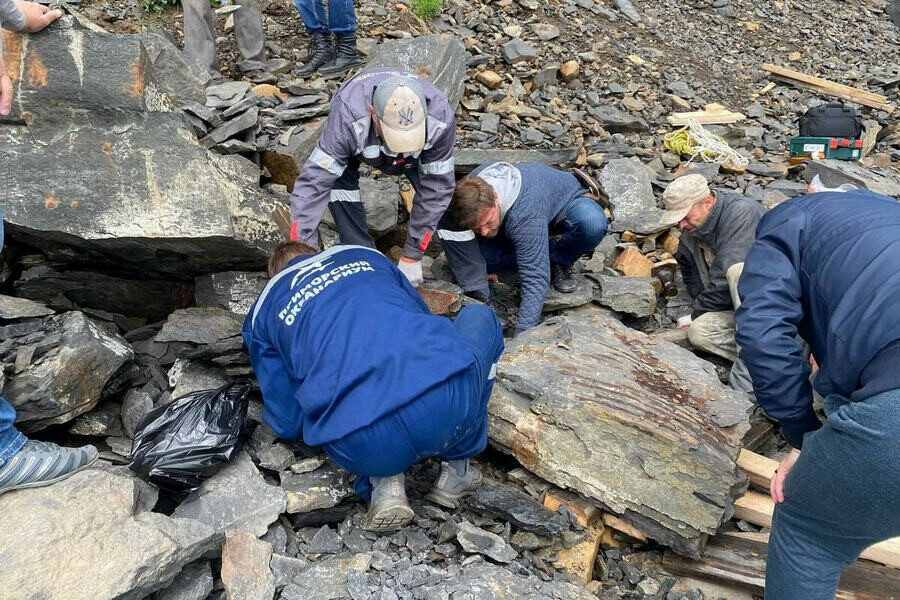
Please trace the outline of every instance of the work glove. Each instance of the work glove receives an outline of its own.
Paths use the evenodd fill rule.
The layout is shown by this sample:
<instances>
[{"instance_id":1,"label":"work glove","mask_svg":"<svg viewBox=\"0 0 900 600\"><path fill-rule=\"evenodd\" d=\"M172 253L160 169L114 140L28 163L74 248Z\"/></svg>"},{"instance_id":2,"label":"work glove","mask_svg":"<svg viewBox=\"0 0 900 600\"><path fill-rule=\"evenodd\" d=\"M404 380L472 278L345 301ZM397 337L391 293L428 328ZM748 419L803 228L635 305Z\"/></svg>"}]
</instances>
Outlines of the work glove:
<instances>
[{"instance_id":1,"label":"work glove","mask_svg":"<svg viewBox=\"0 0 900 600\"><path fill-rule=\"evenodd\" d=\"M418 287L423 281L423 273L421 260L417 260L401 257L398 263L398 268L414 287Z\"/></svg>"},{"instance_id":2,"label":"work glove","mask_svg":"<svg viewBox=\"0 0 900 600\"><path fill-rule=\"evenodd\" d=\"M690 327L692 323L692 319L691 315L687 315L680 317L677 321L677 328L686 328Z\"/></svg>"}]
</instances>

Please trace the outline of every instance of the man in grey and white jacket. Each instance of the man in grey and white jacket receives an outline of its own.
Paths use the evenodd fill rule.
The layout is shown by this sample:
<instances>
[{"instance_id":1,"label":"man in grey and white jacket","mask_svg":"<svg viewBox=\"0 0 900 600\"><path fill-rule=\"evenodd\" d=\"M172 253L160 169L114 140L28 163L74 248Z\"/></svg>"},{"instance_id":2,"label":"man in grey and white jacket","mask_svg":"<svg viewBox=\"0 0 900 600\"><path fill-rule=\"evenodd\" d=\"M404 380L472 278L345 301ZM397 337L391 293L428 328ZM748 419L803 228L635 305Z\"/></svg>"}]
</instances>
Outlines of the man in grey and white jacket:
<instances>
[{"instance_id":1,"label":"man in grey and white jacket","mask_svg":"<svg viewBox=\"0 0 900 600\"><path fill-rule=\"evenodd\" d=\"M411 73L391 68L377 68L363 71L341 86L332 100L329 116L322 134L294 185L291 203L291 239L318 246L317 229L327 204L335 220L341 243L376 247L367 227L365 210L359 193L359 166L363 162L387 174L406 176L417 192L409 221L407 238L398 267L414 286L422 282L421 259L451 199L455 184L453 150L455 139L455 117L445 94L428 81Z\"/></svg>"},{"instance_id":2,"label":"man in grey and white jacket","mask_svg":"<svg viewBox=\"0 0 900 600\"><path fill-rule=\"evenodd\" d=\"M0 28L27 33L34 33L43 29L62 15L62 10L51 10L47 7L37 3L18 0L0 0ZM12 81L3 58L2 37L0 37L0 115L4 116L10 114L12 103Z\"/></svg>"}]
</instances>

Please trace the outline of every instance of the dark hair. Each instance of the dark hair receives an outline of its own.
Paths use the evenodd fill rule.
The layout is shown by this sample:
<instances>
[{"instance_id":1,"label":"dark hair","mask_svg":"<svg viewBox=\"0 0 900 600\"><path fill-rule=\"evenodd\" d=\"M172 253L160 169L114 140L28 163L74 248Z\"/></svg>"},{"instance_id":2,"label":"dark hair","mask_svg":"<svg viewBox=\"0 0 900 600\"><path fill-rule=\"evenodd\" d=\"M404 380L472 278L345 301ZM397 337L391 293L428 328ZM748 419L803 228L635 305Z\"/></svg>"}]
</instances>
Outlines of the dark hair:
<instances>
[{"instance_id":1,"label":"dark hair","mask_svg":"<svg viewBox=\"0 0 900 600\"><path fill-rule=\"evenodd\" d=\"M472 228L478 222L481 211L494 207L495 195L493 188L486 182L478 176L466 176L457 183L453 197L449 206L451 217L462 227Z\"/></svg>"},{"instance_id":2,"label":"dark hair","mask_svg":"<svg viewBox=\"0 0 900 600\"><path fill-rule=\"evenodd\" d=\"M317 250L306 244L298 241L286 241L279 244L275 249L269 259L268 264L268 277L273 277L287 266L289 262L298 256L316 254Z\"/></svg>"}]
</instances>

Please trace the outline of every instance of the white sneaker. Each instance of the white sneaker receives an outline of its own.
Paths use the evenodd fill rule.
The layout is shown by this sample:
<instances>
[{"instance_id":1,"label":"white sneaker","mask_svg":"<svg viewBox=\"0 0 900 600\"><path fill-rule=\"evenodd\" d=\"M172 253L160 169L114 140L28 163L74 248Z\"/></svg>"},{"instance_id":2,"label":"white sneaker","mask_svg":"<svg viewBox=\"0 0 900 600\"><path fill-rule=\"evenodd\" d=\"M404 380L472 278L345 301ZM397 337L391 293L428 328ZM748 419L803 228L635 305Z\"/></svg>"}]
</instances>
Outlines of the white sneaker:
<instances>
[{"instance_id":1,"label":"white sneaker","mask_svg":"<svg viewBox=\"0 0 900 600\"><path fill-rule=\"evenodd\" d=\"M483 481L483 477L479 469L471 465L468 459L440 463L441 469L438 477L430 492L424 498L447 508L454 509L459 508L463 498L479 487Z\"/></svg>"},{"instance_id":2,"label":"white sneaker","mask_svg":"<svg viewBox=\"0 0 900 600\"><path fill-rule=\"evenodd\" d=\"M362 529L370 531L390 531L400 529L409 524L414 517L414 513L409 504L405 490L405 475L402 473L394 476L383 478L370 478L373 488L370 506L361 523Z\"/></svg>"}]
</instances>

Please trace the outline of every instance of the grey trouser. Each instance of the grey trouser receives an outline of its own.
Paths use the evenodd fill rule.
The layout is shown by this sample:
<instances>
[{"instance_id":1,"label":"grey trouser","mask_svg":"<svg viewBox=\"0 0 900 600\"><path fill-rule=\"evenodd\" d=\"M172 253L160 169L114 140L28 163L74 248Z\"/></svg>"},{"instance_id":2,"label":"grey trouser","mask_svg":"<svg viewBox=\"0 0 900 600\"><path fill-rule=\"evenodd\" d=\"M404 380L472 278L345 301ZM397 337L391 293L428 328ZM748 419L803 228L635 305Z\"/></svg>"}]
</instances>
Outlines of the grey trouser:
<instances>
[{"instance_id":1,"label":"grey trouser","mask_svg":"<svg viewBox=\"0 0 900 600\"><path fill-rule=\"evenodd\" d=\"M752 394L753 390L751 381L746 366L738 356L739 349L735 340L736 329L733 310L704 313L692 322L688 332L689 341L695 347L734 362L730 376L730 383L733 388ZM735 310L741 304L737 289L738 282L742 272L744 263L737 263L729 268L726 274L730 292Z\"/></svg>"},{"instance_id":2,"label":"grey trouser","mask_svg":"<svg viewBox=\"0 0 900 600\"><path fill-rule=\"evenodd\" d=\"M194 57L213 75L219 74L215 46L215 36L212 10L209 0L182 0L184 23L184 44L186 53ZM261 12L258 0L235 0L241 8L230 14L234 15L234 28L237 45L243 60L237 64L242 72L265 68L265 54Z\"/></svg>"}]
</instances>

